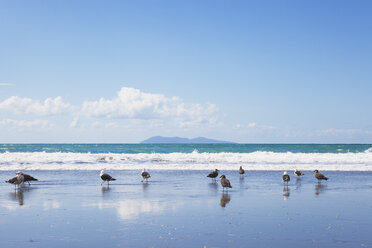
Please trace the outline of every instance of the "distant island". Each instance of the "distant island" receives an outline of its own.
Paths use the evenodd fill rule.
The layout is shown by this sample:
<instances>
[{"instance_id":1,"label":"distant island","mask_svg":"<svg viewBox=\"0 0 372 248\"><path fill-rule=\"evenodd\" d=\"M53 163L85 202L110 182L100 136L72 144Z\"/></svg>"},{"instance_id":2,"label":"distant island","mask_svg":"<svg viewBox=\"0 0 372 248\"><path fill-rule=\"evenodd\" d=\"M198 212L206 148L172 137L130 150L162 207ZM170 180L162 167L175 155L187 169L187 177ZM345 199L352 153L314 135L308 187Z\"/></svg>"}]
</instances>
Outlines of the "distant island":
<instances>
[{"instance_id":1,"label":"distant island","mask_svg":"<svg viewBox=\"0 0 372 248\"><path fill-rule=\"evenodd\" d=\"M179 137L169 137L155 136L141 142L141 144L223 144L234 143L234 142L215 140L202 137L193 138L191 139Z\"/></svg>"}]
</instances>

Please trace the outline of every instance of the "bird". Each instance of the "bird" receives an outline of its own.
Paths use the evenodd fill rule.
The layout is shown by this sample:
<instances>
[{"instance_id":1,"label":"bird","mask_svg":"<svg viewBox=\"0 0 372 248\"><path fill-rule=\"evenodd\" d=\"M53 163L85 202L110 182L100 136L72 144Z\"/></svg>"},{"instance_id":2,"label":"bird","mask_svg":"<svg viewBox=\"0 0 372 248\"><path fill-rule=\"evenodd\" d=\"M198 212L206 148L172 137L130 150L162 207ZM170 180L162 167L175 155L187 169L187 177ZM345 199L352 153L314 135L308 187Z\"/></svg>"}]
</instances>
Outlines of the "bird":
<instances>
[{"instance_id":1,"label":"bird","mask_svg":"<svg viewBox=\"0 0 372 248\"><path fill-rule=\"evenodd\" d=\"M243 168L242 167L241 165L238 171L240 175L243 175L245 172Z\"/></svg>"},{"instance_id":2,"label":"bird","mask_svg":"<svg viewBox=\"0 0 372 248\"><path fill-rule=\"evenodd\" d=\"M221 177L221 180L220 181L224 191L225 188L232 188L232 187L229 180L227 179L225 175L221 175L220 179Z\"/></svg>"},{"instance_id":3,"label":"bird","mask_svg":"<svg viewBox=\"0 0 372 248\"><path fill-rule=\"evenodd\" d=\"M104 170L101 170L100 175L101 179L103 180L101 184L101 185L105 182L107 181L108 182L108 186L110 181L115 181L116 179L111 177L110 175L104 172Z\"/></svg>"},{"instance_id":4,"label":"bird","mask_svg":"<svg viewBox=\"0 0 372 248\"><path fill-rule=\"evenodd\" d=\"M316 179L318 179L319 184L321 181L322 180L328 180L327 176L326 178L322 173L318 173L320 172L316 169L315 171L314 169L314 175Z\"/></svg>"},{"instance_id":5,"label":"bird","mask_svg":"<svg viewBox=\"0 0 372 248\"><path fill-rule=\"evenodd\" d=\"M24 182L27 182L30 186L30 181L37 181L39 180L27 174L23 174L24 178Z\"/></svg>"},{"instance_id":6,"label":"bird","mask_svg":"<svg viewBox=\"0 0 372 248\"><path fill-rule=\"evenodd\" d=\"M24 176L22 172L18 171L17 173L16 171L17 176L6 181L4 182L9 183L10 183L15 185L15 189L18 185L18 189L22 183L23 185L24 180Z\"/></svg>"},{"instance_id":7,"label":"bird","mask_svg":"<svg viewBox=\"0 0 372 248\"><path fill-rule=\"evenodd\" d=\"M207 175L207 177L213 178L212 179L212 180L216 178L218 175L219 170L217 169L215 169L215 170Z\"/></svg>"},{"instance_id":8,"label":"bird","mask_svg":"<svg viewBox=\"0 0 372 248\"><path fill-rule=\"evenodd\" d=\"M143 179L141 182L144 182L142 181L146 180L146 182L149 180L147 179L151 177L149 173L145 171L145 167L142 171L141 175Z\"/></svg>"},{"instance_id":9,"label":"bird","mask_svg":"<svg viewBox=\"0 0 372 248\"><path fill-rule=\"evenodd\" d=\"M284 183L288 184L289 180L290 182L290 177L287 173L287 172L286 170L283 174L282 178Z\"/></svg>"},{"instance_id":10,"label":"bird","mask_svg":"<svg viewBox=\"0 0 372 248\"><path fill-rule=\"evenodd\" d=\"M295 168L294 175L298 176L302 176L305 174L300 171L296 169Z\"/></svg>"}]
</instances>

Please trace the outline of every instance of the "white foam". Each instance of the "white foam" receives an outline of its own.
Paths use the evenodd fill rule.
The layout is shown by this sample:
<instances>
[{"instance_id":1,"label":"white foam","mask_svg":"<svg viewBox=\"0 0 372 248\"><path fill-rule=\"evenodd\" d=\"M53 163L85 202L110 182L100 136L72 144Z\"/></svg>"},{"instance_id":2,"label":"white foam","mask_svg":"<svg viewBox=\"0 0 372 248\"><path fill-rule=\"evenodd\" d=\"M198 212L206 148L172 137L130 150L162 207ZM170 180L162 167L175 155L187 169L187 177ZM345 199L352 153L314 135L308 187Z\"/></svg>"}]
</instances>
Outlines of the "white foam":
<instances>
[{"instance_id":1,"label":"white foam","mask_svg":"<svg viewBox=\"0 0 372 248\"><path fill-rule=\"evenodd\" d=\"M370 148L369 148L366 150L364 151L367 153L372 153L372 147Z\"/></svg>"},{"instance_id":2,"label":"white foam","mask_svg":"<svg viewBox=\"0 0 372 248\"><path fill-rule=\"evenodd\" d=\"M201 153L194 151L191 153L146 153L132 154L124 153L120 154L110 153L93 154L89 153L64 153L28 152L0 153L0 170L100 170L105 167L108 170L125 170L132 169L141 170L144 168L151 170L212 170L216 168L223 170L237 170L241 165L246 170L292 170L296 169L303 170L311 170L316 169L323 170L358 171L372 171L372 152L350 153L295 153L289 152L283 153L269 152L235 153Z\"/></svg>"}]
</instances>

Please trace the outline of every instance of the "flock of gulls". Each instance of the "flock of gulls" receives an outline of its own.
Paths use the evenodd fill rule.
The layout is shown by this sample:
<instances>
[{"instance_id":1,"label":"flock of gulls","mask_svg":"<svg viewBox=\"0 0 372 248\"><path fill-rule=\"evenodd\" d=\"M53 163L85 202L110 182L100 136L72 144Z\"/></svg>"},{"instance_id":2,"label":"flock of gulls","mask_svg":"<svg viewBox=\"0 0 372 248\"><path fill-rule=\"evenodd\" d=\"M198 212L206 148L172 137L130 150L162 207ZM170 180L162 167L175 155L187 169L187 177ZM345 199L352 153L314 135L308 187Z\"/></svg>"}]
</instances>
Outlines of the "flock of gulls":
<instances>
[{"instance_id":1,"label":"flock of gulls","mask_svg":"<svg viewBox=\"0 0 372 248\"><path fill-rule=\"evenodd\" d=\"M314 176L318 181L319 184L322 180L328 180L328 178L321 173L316 169L315 171L314 169ZM284 182L288 184L289 180L290 182L290 176L286 173L288 172L284 172L282 177ZM296 169L294 172L294 175L299 177L304 175L305 174L300 171Z\"/></svg>"},{"instance_id":2,"label":"flock of gulls","mask_svg":"<svg viewBox=\"0 0 372 248\"><path fill-rule=\"evenodd\" d=\"M31 176L20 171L19 171L15 173L17 176L10 179L4 182L9 183L15 185L15 189L22 187L26 181L30 186L30 181L37 181L39 180ZM105 173L104 168L100 173L100 177L102 180L101 186L102 185L103 185L106 181L109 186L110 181L115 181L116 179L109 175L110 174ZM150 175L145 169L143 169L141 175L143 179L141 182L148 181L148 180L151 176Z\"/></svg>"},{"instance_id":3,"label":"flock of gulls","mask_svg":"<svg viewBox=\"0 0 372 248\"><path fill-rule=\"evenodd\" d=\"M37 181L39 180L31 176L20 171L16 172L17 176L4 182L15 185L15 189L22 187L26 181L30 186L30 181ZM110 175L106 173L103 168L100 173L100 177L102 180L101 186L106 182L109 186L110 181L114 181L117 180ZM226 177L225 175L220 175L220 181L222 188L223 186L223 191L228 188L232 188L230 181ZM316 179L317 179L319 183L323 180L327 180L329 179L317 170L314 170L314 175ZM142 178L142 182L147 182L150 177L150 173L143 169L141 174ZM219 170L215 169L206 176L213 179L211 180L216 180L219 174ZM282 179L285 185L289 185L288 184L290 180L290 177L286 170L283 174ZM294 173L295 176L300 177L305 174L296 169ZM238 172L242 177L245 172L241 165Z\"/></svg>"},{"instance_id":4,"label":"flock of gulls","mask_svg":"<svg viewBox=\"0 0 372 248\"><path fill-rule=\"evenodd\" d=\"M329 179L317 170L314 170L314 177L318 180L319 184L322 180L327 180ZM290 179L290 177L286 171L283 174L282 178L284 183L287 184L289 183ZM302 176L305 174L300 171L296 169L294 172L294 175L298 177Z\"/></svg>"},{"instance_id":5,"label":"flock of gulls","mask_svg":"<svg viewBox=\"0 0 372 248\"><path fill-rule=\"evenodd\" d=\"M229 180L227 179L225 175L221 175L220 177L221 179L220 180L221 186L223 187L223 191L226 188L232 188L232 187ZM314 176L318 181L319 184L322 180L327 180L329 179L317 170L314 170ZM212 180L216 180L216 179L218 176L219 170L217 168L206 176L212 178ZM286 170L283 174L282 179L285 185L289 185L288 184L290 180L290 177L287 172ZM294 175L298 177L302 176L305 174L304 173L296 169L294 171ZM241 175L239 176L243 176L245 172L241 165L238 171L238 173Z\"/></svg>"}]
</instances>

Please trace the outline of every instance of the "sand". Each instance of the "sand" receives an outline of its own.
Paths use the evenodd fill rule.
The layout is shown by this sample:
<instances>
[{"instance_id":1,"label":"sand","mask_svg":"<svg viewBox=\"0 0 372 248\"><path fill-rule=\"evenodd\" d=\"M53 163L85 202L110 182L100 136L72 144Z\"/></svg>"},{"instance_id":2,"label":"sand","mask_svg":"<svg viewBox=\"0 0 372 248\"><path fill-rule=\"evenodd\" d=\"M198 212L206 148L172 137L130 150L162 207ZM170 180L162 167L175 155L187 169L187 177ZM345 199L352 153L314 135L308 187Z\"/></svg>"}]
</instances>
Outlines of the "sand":
<instances>
[{"instance_id":1,"label":"sand","mask_svg":"<svg viewBox=\"0 0 372 248\"><path fill-rule=\"evenodd\" d=\"M244 178L240 178L236 170L223 172L231 182L233 188L224 194L218 180L215 184L206 176L210 171L149 171L152 176L148 183L141 183L140 171L105 171L118 179L109 186L100 187L99 171L26 171L41 181L16 192L13 185L0 182L0 247L196 247L372 247L372 172L324 172L331 180L318 184L311 172L305 170L305 176L297 180L292 172L288 190L281 181L282 171L247 171ZM14 176L14 171L0 171L0 179L4 181Z\"/></svg>"}]
</instances>

